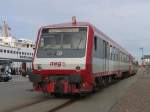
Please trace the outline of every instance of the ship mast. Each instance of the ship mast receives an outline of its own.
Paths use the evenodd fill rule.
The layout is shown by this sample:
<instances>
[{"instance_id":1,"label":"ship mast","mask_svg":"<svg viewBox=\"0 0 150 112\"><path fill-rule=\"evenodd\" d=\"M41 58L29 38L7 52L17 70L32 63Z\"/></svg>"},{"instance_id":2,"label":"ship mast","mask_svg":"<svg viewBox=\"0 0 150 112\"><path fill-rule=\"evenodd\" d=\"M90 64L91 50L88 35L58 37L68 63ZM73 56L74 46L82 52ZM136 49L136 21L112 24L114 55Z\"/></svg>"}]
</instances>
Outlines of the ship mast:
<instances>
[{"instance_id":1,"label":"ship mast","mask_svg":"<svg viewBox=\"0 0 150 112\"><path fill-rule=\"evenodd\" d=\"M11 36L10 32L11 28L9 26L6 22L7 21L3 21L3 25L0 27L2 35L2 37L10 37Z\"/></svg>"}]
</instances>

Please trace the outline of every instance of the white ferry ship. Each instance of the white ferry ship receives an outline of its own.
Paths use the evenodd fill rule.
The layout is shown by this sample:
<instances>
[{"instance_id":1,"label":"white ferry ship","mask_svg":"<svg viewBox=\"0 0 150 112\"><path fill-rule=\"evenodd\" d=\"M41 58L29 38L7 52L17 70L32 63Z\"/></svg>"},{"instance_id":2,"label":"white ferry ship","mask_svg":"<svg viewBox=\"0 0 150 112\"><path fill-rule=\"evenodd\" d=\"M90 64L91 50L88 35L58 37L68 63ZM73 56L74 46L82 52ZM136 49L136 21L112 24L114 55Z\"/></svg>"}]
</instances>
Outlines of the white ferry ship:
<instances>
[{"instance_id":1,"label":"white ferry ship","mask_svg":"<svg viewBox=\"0 0 150 112\"><path fill-rule=\"evenodd\" d=\"M3 64L9 63L10 61L11 65L11 68L15 70L15 72L18 72L20 70L27 71L25 70L31 69L31 65L33 53L35 45L33 41L26 39L17 39L12 36L11 37L10 30L11 30L7 23L4 21L0 28L1 32L0 41L0 68L2 68Z\"/></svg>"}]
</instances>

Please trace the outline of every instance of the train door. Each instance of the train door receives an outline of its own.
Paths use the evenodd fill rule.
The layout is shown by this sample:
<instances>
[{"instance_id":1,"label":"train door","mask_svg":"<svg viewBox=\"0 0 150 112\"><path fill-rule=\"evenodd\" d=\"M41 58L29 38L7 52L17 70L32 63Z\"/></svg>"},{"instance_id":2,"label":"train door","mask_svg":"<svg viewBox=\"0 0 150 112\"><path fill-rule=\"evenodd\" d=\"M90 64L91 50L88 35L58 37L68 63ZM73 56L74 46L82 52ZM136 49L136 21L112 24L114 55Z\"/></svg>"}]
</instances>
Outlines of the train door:
<instances>
[{"instance_id":1,"label":"train door","mask_svg":"<svg viewBox=\"0 0 150 112\"><path fill-rule=\"evenodd\" d=\"M118 67L120 71L121 69L121 51L119 49L118 56Z\"/></svg>"},{"instance_id":2,"label":"train door","mask_svg":"<svg viewBox=\"0 0 150 112\"><path fill-rule=\"evenodd\" d=\"M108 71L109 69L109 46L108 42L107 42L103 40L103 71Z\"/></svg>"},{"instance_id":3,"label":"train door","mask_svg":"<svg viewBox=\"0 0 150 112\"><path fill-rule=\"evenodd\" d=\"M110 49L108 41L106 44L107 47L106 50L107 55L106 53L107 56L106 57L106 71L109 71L109 63L110 53Z\"/></svg>"},{"instance_id":4,"label":"train door","mask_svg":"<svg viewBox=\"0 0 150 112\"><path fill-rule=\"evenodd\" d=\"M103 49L104 45L103 47L103 41L100 37L96 36L94 38L93 49L92 58L93 56L92 61L92 66L93 72L104 72L105 67L104 64L104 57L103 53L104 47Z\"/></svg>"}]
</instances>

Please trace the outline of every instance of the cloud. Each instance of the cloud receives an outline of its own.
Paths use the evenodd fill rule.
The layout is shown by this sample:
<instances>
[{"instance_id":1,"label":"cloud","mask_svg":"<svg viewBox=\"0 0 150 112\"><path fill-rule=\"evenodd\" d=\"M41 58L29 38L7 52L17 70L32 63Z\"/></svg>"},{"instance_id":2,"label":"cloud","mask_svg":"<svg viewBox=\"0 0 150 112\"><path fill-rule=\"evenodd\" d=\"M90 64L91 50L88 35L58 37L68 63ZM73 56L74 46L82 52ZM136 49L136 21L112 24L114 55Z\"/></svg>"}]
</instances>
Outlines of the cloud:
<instances>
[{"instance_id":1,"label":"cloud","mask_svg":"<svg viewBox=\"0 0 150 112\"><path fill-rule=\"evenodd\" d=\"M150 49L149 40L150 42L150 35L149 31L150 27L150 17L149 13L150 9L150 1L148 0L92 0L77 0L75 1L69 0L17 0L1 0L0 8L0 12L1 16L0 21L2 21L2 18L7 18L8 21L13 30L13 34L19 37L29 37L34 40L35 40L37 30L41 25L45 25L71 21L71 17L75 15L78 21L86 21L90 22L104 32L114 40L133 53L133 55L139 55L139 47L144 47L145 53L149 53ZM7 8L7 10L3 10Z\"/></svg>"}]
</instances>

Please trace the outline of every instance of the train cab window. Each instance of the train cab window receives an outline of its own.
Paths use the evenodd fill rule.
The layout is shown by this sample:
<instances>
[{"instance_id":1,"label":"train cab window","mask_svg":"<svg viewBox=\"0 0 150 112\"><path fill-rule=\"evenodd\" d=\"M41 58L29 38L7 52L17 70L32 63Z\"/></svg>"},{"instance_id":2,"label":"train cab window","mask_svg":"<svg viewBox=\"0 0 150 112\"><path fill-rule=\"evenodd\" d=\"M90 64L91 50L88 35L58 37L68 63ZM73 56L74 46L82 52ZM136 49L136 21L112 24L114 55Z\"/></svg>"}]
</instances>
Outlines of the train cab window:
<instances>
[{"instance_id":1,"label":"train cab window","mask_svg":"<svg viewBox=\"0 0 150 112\"><path fill-rule=\"evenodd\" d=\"M85 56L87 37L87 27L82 27L70 28L64 27L66 28L43 28L40 37L39 44L37 52L37 57L40 58L59 58L78 58L83 57ZM58 52L59 51L63 52L60 56Z\"/></svg>"},{"instance_id":2,"label":"train cab window","mask_svg":"<svg viewBox=\"0 0 150 112\"><path fill-rule=\"evenodd\" d=\"M97 37L95 35L94 40L94 49L96 52L97 48Z\"/></svg>"},{"instance_id":3,"label":"train cab window","mask_svg":"<svg viewBox=\"0 0 150 112\"><path fill-rule=\"evenodd\" d=\"M6 50L4 50L4 53L6 53Z\"/></svg>"}]
</instances>

